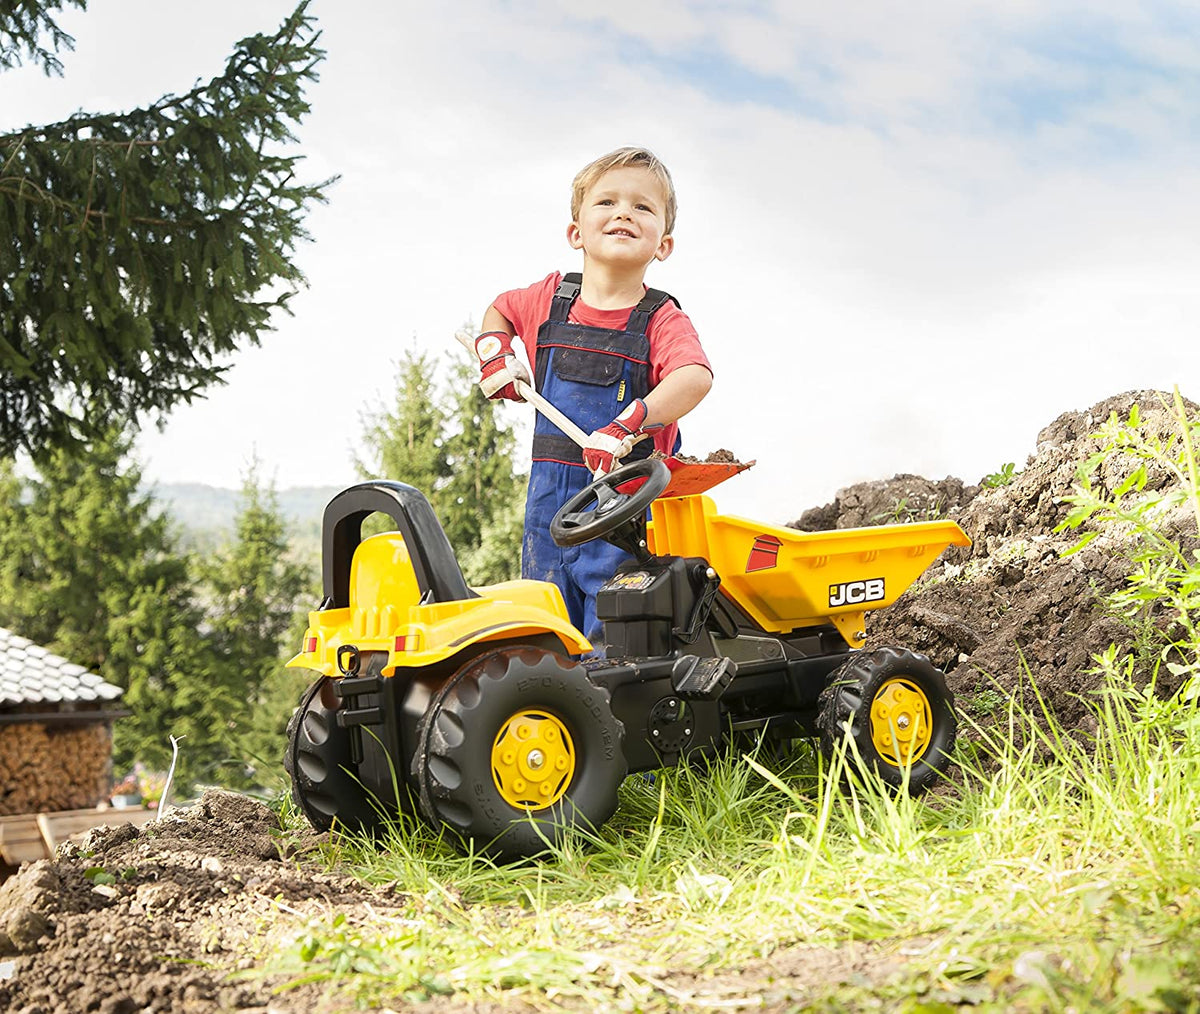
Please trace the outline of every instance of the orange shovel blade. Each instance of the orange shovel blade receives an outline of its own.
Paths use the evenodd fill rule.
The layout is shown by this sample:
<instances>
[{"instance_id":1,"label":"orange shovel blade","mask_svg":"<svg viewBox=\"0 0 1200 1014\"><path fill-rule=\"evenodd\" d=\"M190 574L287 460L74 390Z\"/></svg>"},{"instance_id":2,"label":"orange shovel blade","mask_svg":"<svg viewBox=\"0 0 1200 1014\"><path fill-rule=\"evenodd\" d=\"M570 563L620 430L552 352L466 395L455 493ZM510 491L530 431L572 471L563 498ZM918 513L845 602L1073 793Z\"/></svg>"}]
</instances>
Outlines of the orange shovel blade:
<instances>
[{"instance_id":1,"label":"orange shovel blade","mask_svg":"<svg viewBox=\"0 0 1200 1014\"><path fill-rule=\"evenodd\" d=\"M697 462L683 461L675 457L668 457L665 461L672 473L670 482L660 498L676 497L703 493L736 474L754 465L756 461L727 463L721 462Z\"/></svg>"}]
</instances>

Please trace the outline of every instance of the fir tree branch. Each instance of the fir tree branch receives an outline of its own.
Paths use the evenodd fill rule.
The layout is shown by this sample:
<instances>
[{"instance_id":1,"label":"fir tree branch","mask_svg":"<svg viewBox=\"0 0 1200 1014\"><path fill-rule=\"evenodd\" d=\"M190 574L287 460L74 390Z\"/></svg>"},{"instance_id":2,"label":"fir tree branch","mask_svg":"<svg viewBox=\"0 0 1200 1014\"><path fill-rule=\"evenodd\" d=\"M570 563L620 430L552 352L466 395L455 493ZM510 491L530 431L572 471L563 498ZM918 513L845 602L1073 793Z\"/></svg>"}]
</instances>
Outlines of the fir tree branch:
<instances>
[{"instance_id":1,"label":"fir tree branch","mask_svg":"<svg viewBox=\"0 0 1200 1014\"><path fill-rule=\"evenodd\" d=\"M89 114L0 137L0 278L4 279L0 331L18 347L0 350L0 454L23 448L36 454L57 442L78 441L109 417L133 418L199 396L229 368L220 361L243 344L257 344L304 275L292 259L297 243L309 238L302 219L312 201L322 201L330 180L306 185L295 180L296 156L275 148L295 141L291 128L309 110L302 89L315 78L317 35L302 3L274 36L256 36L239 42L222 75L180 97L167 95L148 108L123 114ZM262 291L279 292L271 299L258 298Z\"/></svg>"}]
</instances>

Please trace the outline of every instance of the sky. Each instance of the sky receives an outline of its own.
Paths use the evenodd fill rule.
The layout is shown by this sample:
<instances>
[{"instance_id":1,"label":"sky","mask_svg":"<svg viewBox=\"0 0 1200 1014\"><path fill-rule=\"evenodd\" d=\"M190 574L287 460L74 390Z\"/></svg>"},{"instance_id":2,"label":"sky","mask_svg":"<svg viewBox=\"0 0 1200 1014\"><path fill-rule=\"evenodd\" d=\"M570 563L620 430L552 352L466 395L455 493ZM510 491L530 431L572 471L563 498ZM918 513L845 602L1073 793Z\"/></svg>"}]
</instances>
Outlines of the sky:
<instances>
[{"instance_id":1,"label":"sky","mask_svg":"<svg viewBox=\"0 0 1200 1014\"><path fill-rule=\"evenodd\" d=\"M356 482L365 416L391 401L398 357L411 347L438 352L444 364L463 354L452 334L502 292L581 265L566 241L571 177L594 156L626 144L651 147L671 169L680 202L674 254L648 271L647 283L674 293L695 324L716 373L711 395L681 424L688 454L726 448L757 466L711 492L724 512L786 522L852 483L906 473L974 481L1032 453L1041 427L1123 390L1174 387L1200 401L1200 11L1194 4L1009 0L842 5L794 0L614 0L592 5L541 0L459 0L455 3L312 0L327 55L299 136L305 179L340 178L307 221L313 240L296 254L309 283L262 342L235 357L226 385L142 435L137 452L148 480L238 487L252 461L279 488ZM79 109L105 111L140 106L220 73L236 39L275 29L294 5L276 0L114 0L60 18L77 43L59 80L30 67L0 74L0 130L59 118ZM526 438L530 408L505 409Z\"/></svg>"}]
</instances>

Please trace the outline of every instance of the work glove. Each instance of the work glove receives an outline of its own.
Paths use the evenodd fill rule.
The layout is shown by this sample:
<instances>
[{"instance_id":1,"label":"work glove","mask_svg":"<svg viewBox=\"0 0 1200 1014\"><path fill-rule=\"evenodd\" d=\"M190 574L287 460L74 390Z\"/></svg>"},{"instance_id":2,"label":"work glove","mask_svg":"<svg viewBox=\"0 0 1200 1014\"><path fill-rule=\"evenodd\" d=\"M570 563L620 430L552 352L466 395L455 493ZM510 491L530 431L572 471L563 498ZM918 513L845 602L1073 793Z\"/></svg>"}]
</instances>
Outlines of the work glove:
<instances>
[{"instance_id":1,"label":"work glove","mask_svg":"<svg viewBox=\"0 0 1200 1014\"><path fill-rule=\"evenodd\" d=\"M511 336L502 331L490 331L480 334L475 340L475 351L480 362L481 372L479 387L488 399L506 399L519 402L525 400L517 393L515 382L519 380L532 386L532 379L527 368L514 354Z\"/></svg>"},{"instance_id":2,"label":"work glove","mask_svg":"<svg viewBox=\"0 0 1200 1014\"><path fill-rule=\"evenodd\" d=\"M647 412L645 401L636 398L608 425L591 433L583 448L584 463L594 475L606 474L620 465L620 459L626 455L640 438L662 429L663 424L643 425Z\"/></svg>"}]
</instances>

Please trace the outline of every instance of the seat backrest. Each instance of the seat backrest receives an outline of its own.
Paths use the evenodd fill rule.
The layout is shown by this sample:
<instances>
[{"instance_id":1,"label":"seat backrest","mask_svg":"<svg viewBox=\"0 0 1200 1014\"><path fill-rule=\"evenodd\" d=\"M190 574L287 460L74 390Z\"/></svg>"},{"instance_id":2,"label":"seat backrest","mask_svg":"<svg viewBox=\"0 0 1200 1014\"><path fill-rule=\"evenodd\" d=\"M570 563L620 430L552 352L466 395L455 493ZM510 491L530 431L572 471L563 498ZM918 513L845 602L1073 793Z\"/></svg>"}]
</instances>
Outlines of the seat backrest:
<instances>
[{"instance_id":1,"label":"seat backrest","mask_svg":"<svg viewBox=\"0 0 1200 1014\"><path fill-rule=\"evenodd\" d=\"M392 519L407 548L422 600L426 602L444 602L464 600L479 597L467 585L450 544L429 502L421 492L407 484L391 480L371 480L345 489L330 500L323 515L322 540L323 609L349 606L350 572L354 552L362 541L362 523L372 513L383 513Z\"/></svg>"}]
</instances>

